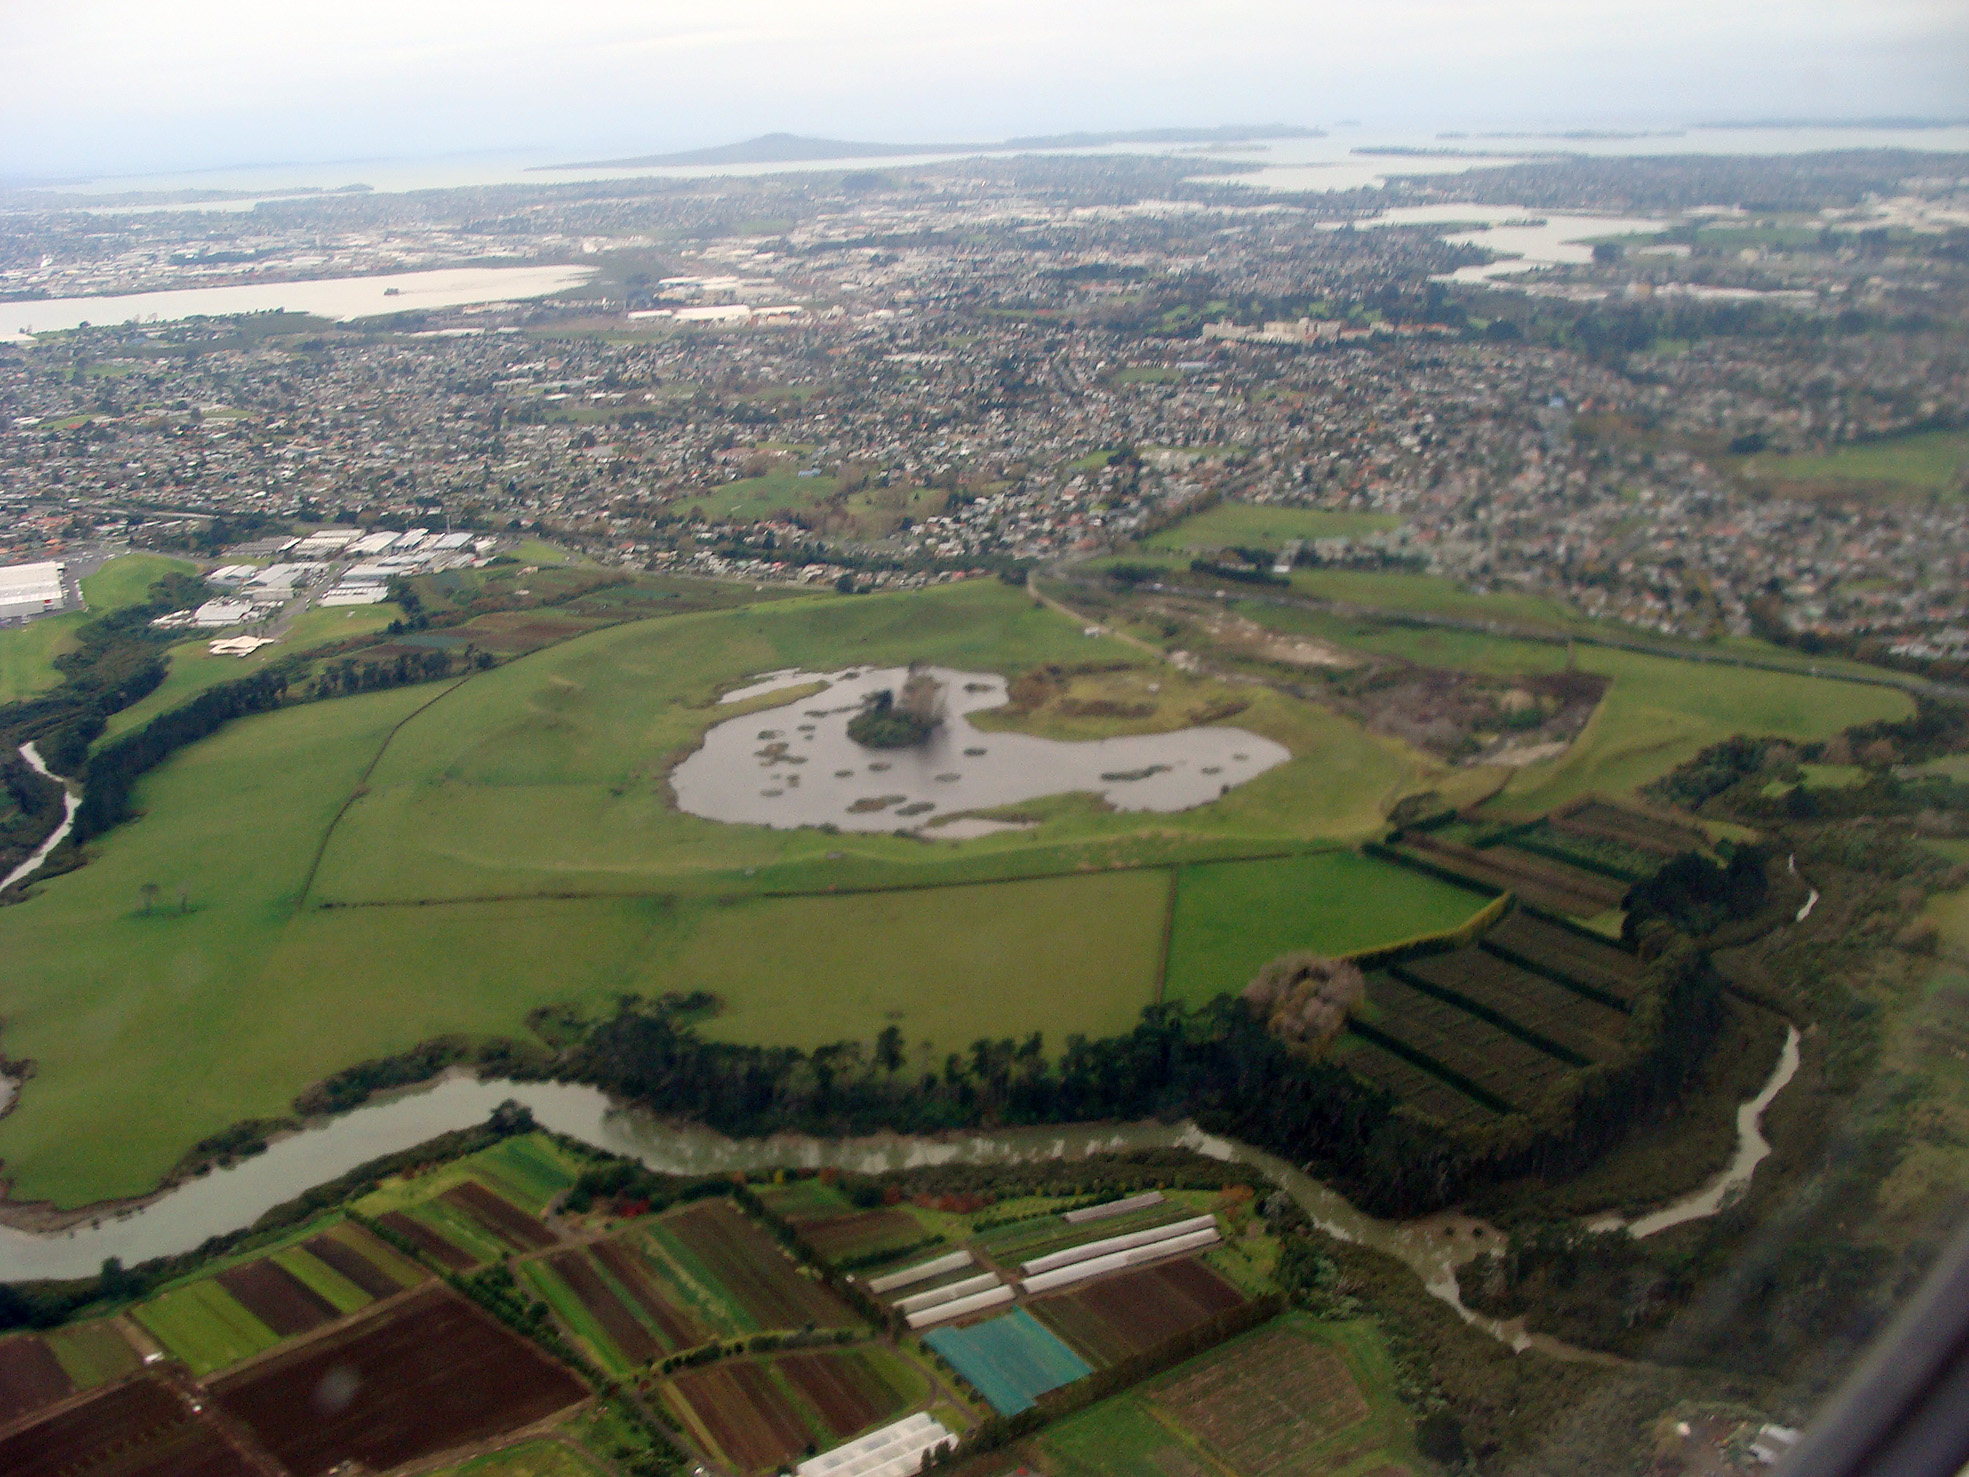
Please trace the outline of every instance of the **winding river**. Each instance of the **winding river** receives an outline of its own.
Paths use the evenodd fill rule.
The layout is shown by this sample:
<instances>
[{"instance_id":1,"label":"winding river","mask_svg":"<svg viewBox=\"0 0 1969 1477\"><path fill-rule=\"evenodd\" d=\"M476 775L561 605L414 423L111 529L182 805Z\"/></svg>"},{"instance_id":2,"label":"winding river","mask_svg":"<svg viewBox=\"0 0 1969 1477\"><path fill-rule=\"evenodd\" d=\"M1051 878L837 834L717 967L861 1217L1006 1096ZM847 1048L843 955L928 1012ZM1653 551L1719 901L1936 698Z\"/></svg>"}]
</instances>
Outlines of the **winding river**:
<instances>
[{"instance_id":1,"label":"winding river","mask_svg":"<svg viewBox=\"0 0 1969 1477\"><path fill-rule=\"evenodd\" d=\"M570 1084L477 1079L454 1072L428 1087L410 1089L275 1141L263 1154L196 1178L145 1203L48 1234L0 1226L0 1281L87 1276L113 1255L128 1265L189 1250L207 1238L250 1223L262 1213L363 1163L481 1121L507 1098L524 1103L542 1126L667 1173L696 1174L830 1166L867 1173L943 1163L1004 1164L1157 1148L1186 1148L1222 1161L1247 1165L1283 1190L1327 1233L1395 1256L1467 1320L1517 1349L1539 1348L1563 1358L1601 1358L1465 1309L1458 1293L1457 1268L1504 1241L1494 1228L1452 1211L1398 1223L1373 1217L1279 1157L1184 1123L1050 1126L928 1137L885 1134L835 1140L789 1134L744 1141L621 1106L595 1088ZM1706 1186L1626 1227L1639 1236L1715 1213L1739 1193L1770 1148L1760 1129L1762 1114L1798 1068L1798 1033L1793 1029L1771 1078L1738 1112L1738 1149L1729 1166ZM1594 1223L1593 1229L1619 1229L1617 1221Z\"/></svg>"},{"instance_id":2,"label":"winding river","mask_svg":"<svg viewBox=\"0 0 1969 1477\"><path fill-rule=\"evenodd\" d=\"M81 798L61 776L55 774L46 766L34 743L30 741L22 745L19 751L26 762L37 774L63 784L65 815L53 832L0 882L0 893L26 878L41 867L47 858L71 832ZM2 1105L10 1094L2 1094L0 1099Z\"/></svg>"}]
</instances>

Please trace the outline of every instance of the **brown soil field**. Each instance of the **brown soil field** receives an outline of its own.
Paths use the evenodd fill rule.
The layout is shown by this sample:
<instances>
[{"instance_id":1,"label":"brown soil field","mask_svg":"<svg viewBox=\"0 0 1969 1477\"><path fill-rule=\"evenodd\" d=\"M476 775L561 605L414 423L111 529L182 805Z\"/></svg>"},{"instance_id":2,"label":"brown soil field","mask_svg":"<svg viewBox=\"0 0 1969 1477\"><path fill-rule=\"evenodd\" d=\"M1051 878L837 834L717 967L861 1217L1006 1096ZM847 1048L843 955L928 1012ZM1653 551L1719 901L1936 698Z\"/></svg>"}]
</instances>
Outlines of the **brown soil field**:
<instances>
[{"instance_id":1,"label":"brown soil field","mask_svg":"<svg viewBox=\"0 0 1969 1477\"><path fill-rule=\"evenodd\" d=\"M547 1258L547 1265L566 1283L590 1314L594 1316L608 1338L632 1364L645 1364L659 1352L657 1341L607 1284L584 1252L577 1250L559 1253Z\"/></svg>"},{"instance_id":2,"label":"brown soil field","mask_svg":"<svg viewBox=\"0 0 1969 1477\"><path fill-rule=\"evenodd\" d=\"M710 1201L666 1219L666 1226L716 1278L736 1303L763 1328L798 1328L808 1324L831 1327L851 1326L859 1321L848 1307L824 1287L802 1275L775 1242L734 1207L723 1201Z\"/></svg>"},{"instance_id":3,"label":"brown soil field","mask_svg":"<svg viewBox=\"0 0 1969 1477\"><path fill-rule=\"evenodd\" d=\"M1034 1300L1028 1310L1099 1368L1147 1350L1244 1301L1239 1291L1195 1259L1184 1259L1104 1278L1070 1291Z\"/></svg>"},{"instance_id":4,"label":"brown soil field","mask_svg":"<svg viewBox=\"0 0 1969 1477\"><path fill-rule=\"evenodd\" d=\"M381 1268L344 1241L324 1235L310 1238L302 1244L305 1250L371 1297L381 1299L401 1290L399 1284Z\"/></svg>"},{"instance_id":5,"label":"brown soil field","mask_svg":"<svg viewBox=\"0 0 1969 1477\"><path fill-rule=\"evenodd\" d=\"M254 1471L208 1424L196 1417L176 1395L154 1380L140 1379L108 1388L87 1401L0 1438L0 1471L11 1477L69 1477L86 1472L89 1477L258 1477Z\"/></svg>"},{"instance_id":6,"label":"brown soil field","mask_svg":"<svg viewBox=\"0 0 1969 1477\"><path fill-rule=\"evenodd\" d=\"M599 1262L659 1329L671 1352L695 1345L708 1337L708 1332L689 1313L666 1300L650 1277L644 1263L635 1252L613 1241L604 1241L594 1245L591 1250Z\"/></svg>"},{"instance_id":7,"label":"brown soil field","mask_svg":"<svg viewBox=\"0 0 1969 1477\"><path fill-rule=\"evenodd\" d=\"M251 1313L284 1339L307 1331L340 1316L334 1306L284 1268L264 1258L218 1273L216 1280Z\"/></svg>"},{"instance_id":8,"label":"brown soil field","mask_svg":"<svg viewBox=\"0 0 1969 1477\"><path fill-rule=\"evenodd\" d=\"M780 1358L776 1365L791 1385L820 1414L833 1438L843 1439L896 1415L903 1403L862 1353L854 1352L796 1354Z\"/></svg>"},{"instance_id":9,"label":"brown soil field","mask_svg":"<svg viewBox=\"0 0 1969 1477\"><path fill-rule=\"evenodd\" d=\"M345 1461L358 1461L377 1471L526 1426L585 1397L586 1387L544 1353L450 1291L433 1286L331 1335L210 1385L219 1403L297 1477L316 1477Z\"/></svg>"},{"instance_id":10,"label":"brown soil field","mask_svg":"<svg viewBox=\"0 0 1969 1477\"><path fill-rule=\"evenodd\" d=\"M534 1251L556 1244L558 1238L548 1227L495 1193L474 1181L469 1180L443 1193L440 1198L462 1211L518 1251Z\"/></svg>"},{"instance_id":11,"label":"brown soil field","mask_svg":"<svg viewBox=\"0 0 1969 1477\"><path fill-rule=\"evenodd\" d=\"M1257 1477L1329 1467L1307 1462L1307 1448L1368 1418L1368 1405L1338 1353L1290 1331L1276 1328L1226 1350L1192 1372L1151 1392L1153 1401L1224 1456L1236 1470Z\"/></svg>"},{"instance_id":12,"label":"brown soil field","mask_svg":"<svg viewBox=\"0 0 1969 1477\"><path fill-rule=\"evenodd\" d=\"M377 1218L377 1224L403 1237L444 1266L457 1271L474 1265L476 1259L469 1253L441 1236L435 1231L402 1212L390 1212Z\"/></svg>"},{"instance_id":13,"label":"brown soil field","mask_svg":"<svg viewBox=\"0 0 1969 1477\"><path fill-rule=\"evenodd\" d=\"M25 1414L54 1403L74 1392L72 1383L51 1349L38 1337L25 1335L0 1341L0 1424L6 1424Z\"/></svg>"},{"instance_id":14,"label":"brown soil field","mask_svg":"<svg viewBox=\"0 0 1969 1477\"><path fill-rule=\"evenodd\" d=\"M856 1255L883 1247L920 1242L925 1234L922 1225L904 1211L891 1208L800 1221L798 1227L801 1237L821 1256L831 1261L841 1257Z\"/></svg>"},{"instance_id":15,"label":"brown soil field","mask_svg":"<svg viewBox=\"0 0 1969 1477\"><path fill-rule=\"evenodd\" d=\"M803 1456L811 1438L801 1418L762 1364L743 1362L684 1372L670 1382L675 1395L710 1435L713 1442L730 1461L744 1471L774 1470Z\"/></svg>"}]
</instances>

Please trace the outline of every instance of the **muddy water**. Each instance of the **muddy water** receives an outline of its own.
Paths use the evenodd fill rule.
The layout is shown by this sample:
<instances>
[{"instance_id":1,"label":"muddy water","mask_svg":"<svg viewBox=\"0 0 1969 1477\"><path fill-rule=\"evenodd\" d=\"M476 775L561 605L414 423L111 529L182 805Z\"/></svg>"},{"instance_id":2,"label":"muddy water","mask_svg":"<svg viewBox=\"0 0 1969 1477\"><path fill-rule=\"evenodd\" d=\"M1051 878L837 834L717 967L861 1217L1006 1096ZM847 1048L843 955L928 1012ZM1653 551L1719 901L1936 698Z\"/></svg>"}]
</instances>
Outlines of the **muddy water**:
<instances>
[{"instance_id":1,"label":"muddy water","mask_svg":"<svg viewBox=\"0 0 1969 1477\"><path fill-rule=\"evenodd\" d=\"M0 893L23 880L39 869L53 851L71 832L81 799L62 778L48 769L32 741L21 746L20 753L31 768L44 777L64 784L64 816L54 831L35 850L0 881ZM4 1105L11 1091L0 1095L0 1107Z\"/></svg>"},{"instance_id":2,"label":"muddy water","mask_svg":"<svg viewBox=\"0 0 1969 1477\"><path fill-rule=\"evenodd\" d=\"M1279 1157L1187 1124L1073 1125L927 1137L885 1134L836 1140L791 1134L744 1141L619 1106L597 1089L569 1084L477 1080L454 1074L427 1088L403 1092L277 1141L264 1154L189 1182L135 1208L51 1234L0 1227L0 1281L89 1276L111 1255L129 1264L189 1250L206 1238L249 1224L263 1212L370 1160L483 1121L493 1107L510 1097L527 1105L541 1125L664 1173L689 1174L834 1167L866 1173L950 1163L983 1165L1068 1159L1147 1148L1183 1148L1243 1166L1280 1187L1328 1234L1395 1256L1466 1320L1519 1350L1534 1348L1569 1360L1606 1358L1524 1330L1522 1320L1498 1321L1469 1311L1460 1299L1456 1272L1470 1259L1503 1243L1495 1228L1451 1211L1400 1223L1376 1218ZM1793 1029L1772 1077L1738 1112L1739 1146L1730 1166L1705 1188L1632 1224L1632 1234L1644 1235L1717 1212L1741 1189L1770 1149L1760 1130L1761 1115L1797 1070L1799 1037ZM1594 1223L1592 1229L1620 1229L1618 1218Z\"/></svg>"},{"instance_id":3,"label":"muddy water","mask_svg":"<svg viewBox=\"0 0 1969 1477\"><path fill-rule=\"evenodd\" d=\"M727 701L825 681L824 691L717 725L707 732L702 746L670 774L680 810L710 818L782 828L831 824L843 830L880 832L933 827L939 818L1069 792L1093 792L1122 811L1178 811L1201 805L1292 757L1282 745L1239 728L1215 726L1082 742L1066 742L1024 734L979 731L967 715L1006 703L1006 680L997 674L930 669L944 687L945 718L922 746L887 750L867 749L846 736L847 723L870 692L901 690L908 670L856 668L827 675L789 671L766 674Z\"/></svg>"}]
</instances>

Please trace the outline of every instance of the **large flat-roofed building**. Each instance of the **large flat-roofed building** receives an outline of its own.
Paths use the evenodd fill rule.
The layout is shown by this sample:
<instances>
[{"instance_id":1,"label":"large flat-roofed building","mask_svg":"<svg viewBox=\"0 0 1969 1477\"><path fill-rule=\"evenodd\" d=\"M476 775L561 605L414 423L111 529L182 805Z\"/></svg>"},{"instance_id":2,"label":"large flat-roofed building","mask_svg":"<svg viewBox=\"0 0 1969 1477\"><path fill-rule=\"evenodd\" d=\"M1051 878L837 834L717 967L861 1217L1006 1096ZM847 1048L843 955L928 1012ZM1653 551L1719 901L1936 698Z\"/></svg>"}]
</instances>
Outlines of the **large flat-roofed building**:
<instances>
[{"instance_id":1,"label":"large flat-roofed building","mask_svg":"<svg viewBox=\"0 0 1969 1477\"><path fill-rule=\"evenodd\" d=\"M63 579L65 566L57 561L32 564L0 567L0 620L20 619L62 609L65 598Z\"/></svg>"}]
</instances>

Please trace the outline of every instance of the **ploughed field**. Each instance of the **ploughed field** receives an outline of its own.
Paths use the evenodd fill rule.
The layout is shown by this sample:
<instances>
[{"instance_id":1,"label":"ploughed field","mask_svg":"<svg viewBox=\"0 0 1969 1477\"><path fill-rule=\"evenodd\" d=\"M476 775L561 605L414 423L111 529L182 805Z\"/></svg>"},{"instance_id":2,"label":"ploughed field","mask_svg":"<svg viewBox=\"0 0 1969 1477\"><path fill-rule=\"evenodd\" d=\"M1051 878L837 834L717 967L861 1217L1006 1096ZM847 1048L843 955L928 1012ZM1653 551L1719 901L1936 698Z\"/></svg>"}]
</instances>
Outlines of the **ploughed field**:
<instances>
[{"instance_id":1,"label":"ploughed field","mask_svg":"<svg viewBox=\"0 0 1969 1477\"><path fill-rule=\"evenodd\" d=\"M661 1383L662 1397L707 1450L743 1471L774 1471L807 1455L810 1447L823 1449L895 1418L921 1397L925 1382L898 1355L877 1345L847 1350L822 1350L724 1362L707 1368L681 1371Z\"/></svg>"},{"instance_id":2,"label":"ploughed field","mask_svg":"<svg viewBox=\"0 0 1969 1477\"><path fill-rule=\"evenodd\" d=\"M1478 1126L1501 1114L1534 1111L1560 1079L1579 1068L1615 1060L1622 1053L1642 967L1633 954L1612 943L1519 906L1472 944L1387 965L1369 974L1364 1006L1350 1018L1336 1057L1356 1074L1388 1090L1413 1109L1449 1125Z\"/></svg>"},{"instance_id":3,"label":"ploughed field","mask_svg":"<svg viewBox=\"0 0 1969 1477\"><path fill-rule=\"evenodd\" d=\"M314 1340L212 1384L217 1401L296 1477L314 1477L351 1460L377 1471L526 1426L586 1397L586 1387L539 1350L451 1292L432 1287L326 1338Z\"/></svg>"}]
</instances>

